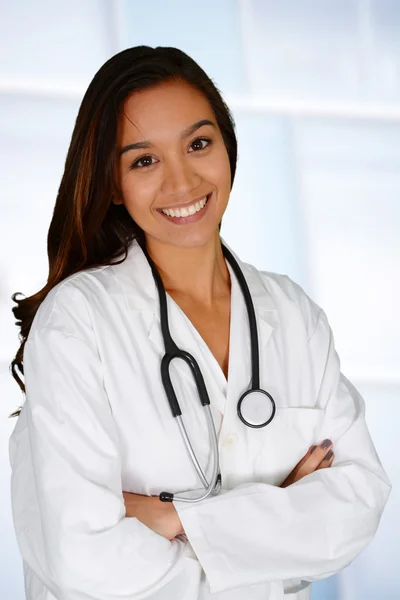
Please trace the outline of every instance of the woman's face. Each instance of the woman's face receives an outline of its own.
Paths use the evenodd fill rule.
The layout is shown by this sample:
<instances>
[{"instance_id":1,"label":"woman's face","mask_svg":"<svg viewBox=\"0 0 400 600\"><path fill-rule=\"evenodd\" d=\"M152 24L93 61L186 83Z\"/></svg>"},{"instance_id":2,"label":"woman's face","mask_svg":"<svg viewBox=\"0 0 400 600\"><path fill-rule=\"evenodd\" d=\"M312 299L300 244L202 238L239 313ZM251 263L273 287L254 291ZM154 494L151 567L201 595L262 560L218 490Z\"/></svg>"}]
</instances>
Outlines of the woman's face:
<instances>
[{"instance_id":1,"label":"woman's face","mask_svg":"<svg viewBox=\"0 0 400 600\"><path fill-rule=\"evenodd\" d=\"M231 183L230 165L226 148L211 107L205 97L198 91L185 82L167 82L158 86L134 93L126 99L119 120L117 166L121 196L112 199L115 204L123 203L134 221L144 230L145 234L160 242L187 247L201 246L215 236L229 198ZM161 209L173 209L169 216L163 213ZM182 214L180 210L184 207L188 210ZM207 196L205 207L200 208Z\"/></svg>"}]
</instances>

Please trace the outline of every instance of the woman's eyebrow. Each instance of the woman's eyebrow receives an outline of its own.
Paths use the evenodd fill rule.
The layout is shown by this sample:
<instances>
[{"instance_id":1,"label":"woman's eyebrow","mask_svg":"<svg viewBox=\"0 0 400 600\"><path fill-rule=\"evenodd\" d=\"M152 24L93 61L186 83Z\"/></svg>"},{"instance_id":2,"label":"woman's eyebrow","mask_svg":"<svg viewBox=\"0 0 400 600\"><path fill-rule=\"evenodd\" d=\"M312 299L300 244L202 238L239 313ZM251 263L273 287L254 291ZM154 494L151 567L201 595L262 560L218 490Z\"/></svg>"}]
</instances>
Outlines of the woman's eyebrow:
<instances>
[{"instance_id":1,"label":"woman's eyebrow","mask_svg":"<svg viewBox=\"0 0 400 600\"><path fill-rule=\"evenodd\" d=\"M180 136L181 139L188 137L194 133L198 129L204 125L210 125L216 129L216 124L208 119L203 119L196 122L183 130ZM119 157L126 152L130 150L150 148L152 145L149 140L145 140L140 142L130 144L123 147L119 152Z\"/></svg>"}]
</instances>

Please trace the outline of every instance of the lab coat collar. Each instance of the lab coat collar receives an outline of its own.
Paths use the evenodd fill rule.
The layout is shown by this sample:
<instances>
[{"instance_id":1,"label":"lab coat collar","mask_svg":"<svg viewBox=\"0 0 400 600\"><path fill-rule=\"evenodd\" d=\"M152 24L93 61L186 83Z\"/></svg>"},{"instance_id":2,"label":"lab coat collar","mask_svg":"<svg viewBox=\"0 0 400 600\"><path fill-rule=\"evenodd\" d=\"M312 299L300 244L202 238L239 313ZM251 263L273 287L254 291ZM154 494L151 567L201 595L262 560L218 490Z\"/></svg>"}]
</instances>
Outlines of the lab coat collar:
<instances>
[{"instance_id":1,"label":"lab coat collar","mask_svg":"<svg viewBox=\"0 0 400 600\"><path fill-rule=\"evenodd\" d=\"M145 321L148 336L162 356L165 351L160 324L158 291L148 262L138 242L134 239L129 248L126 260L119 265L119 278L129 310ZM251 359L247 315L239 284L235 279L232 284L231 318L236 318L236 322L231 322L231 333L228 381L229 389L237 393L248 388L251 377ZM247 281L255 309L261 362L263 353L278 322L273 297L264 285L259 272L255 267L241 261L221 236L222 243L231 251L238 263ZM174 330L174 321L182 317L181 310L167 293L167 298L171 335L178 346L195 355L198 350L195 339L190 339L184 334L184 343L180 344L181 331ZM191 379L184 361L174 361L184 377ZM223 386L221 378L225 379L221 370L218 375L220 390ZM220 395L220 409L223 413L225 403ZM232 280L232 269L230 269Z\"/></svg>"},{"instance_id":2,"label":"lab coat collar","mask_svg":"<svg viewBox=\"0 0 400 600\"><path fill-rule=\"evenodd\" d=\"M120 274L122 283L129 307L133 310L157 312L159 306L158 293L151 269L143 252L136 239L134 239L129 246L126 260L118 266L121 272ZM247 282L250 289L255 310L261 317L266 312L276 311L276 307L271 294L265 287L256 268L242 261L221 236L221 241L231 252L235 258L245 276Z\"/></svg>"}]
</instances>

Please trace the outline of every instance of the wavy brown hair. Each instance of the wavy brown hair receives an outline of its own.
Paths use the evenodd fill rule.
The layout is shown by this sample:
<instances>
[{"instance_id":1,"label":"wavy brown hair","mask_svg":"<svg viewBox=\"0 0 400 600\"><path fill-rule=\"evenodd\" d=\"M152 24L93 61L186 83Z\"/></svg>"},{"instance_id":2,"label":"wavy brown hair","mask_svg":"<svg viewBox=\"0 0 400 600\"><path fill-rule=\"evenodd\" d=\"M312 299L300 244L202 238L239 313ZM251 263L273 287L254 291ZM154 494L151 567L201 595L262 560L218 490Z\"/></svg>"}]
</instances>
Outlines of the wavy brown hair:
<instances>
[{"instance_id":1,"label":"wavy brown hair","mask_svg":"<svg viewBox=\"0 0 400 600\"><path fill-rule=\"evenodd\" d=\"M137 46L123 51L110 58L96 73L87 90L80 106L71 140L47 238L47 247L49 271L46 285L34 295L17 300L18 291L11 296L17 306L12 308L19 331L20 346L10 366L11 373L24 394L25 386L17 371L23 375L23 351L36 312L50 290L66 277L83 269L123 262L126 258L129 245L133 238L143 236L143 232L129 214L124 205L115 205L111 199L116 190L115 178L118 117L124 101L133 92L156 86L166 81L177 80L185 81L204 94L212 108L229 156L232 188L236 169L237 145L234 120L217 87L198 64L181 50L171 47L161 47ZM18 416L23 408L19 408L8 417ZM113 260L122 253L124 257L118 261Z\"/></svg>"}]
</instances>

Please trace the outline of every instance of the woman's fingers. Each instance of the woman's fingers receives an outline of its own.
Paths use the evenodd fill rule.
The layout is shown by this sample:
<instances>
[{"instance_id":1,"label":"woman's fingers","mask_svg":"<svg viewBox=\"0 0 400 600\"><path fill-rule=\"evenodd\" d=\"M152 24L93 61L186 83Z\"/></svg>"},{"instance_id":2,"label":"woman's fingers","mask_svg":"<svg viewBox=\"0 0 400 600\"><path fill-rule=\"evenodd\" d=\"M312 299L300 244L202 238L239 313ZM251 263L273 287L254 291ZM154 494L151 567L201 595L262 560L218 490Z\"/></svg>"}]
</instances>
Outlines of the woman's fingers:
<instances>
[{"instance_id":1,"label":"woman's fingers","mask_svg":"<svg viewBox=\"0 0 400 600\"><path fill-rule=\"evenodd\" d=\"M304 456L297 464L295 467L296 471L306 463L316 447L315 445L314 445L310 447L308 451Z\"/></svg>"},{"instance_id":2,"label":"woman's fingers","mask_svg":"<svg viewBox=\"0 0 400 600\"><path fill-rule=\"evenodd\" d=\"M311 447L308 452L305 456L300 462L297 467L299 479L317 470L322 462L326 462L324 459L331 449L332 445L332 441L328 439L324 439L319 445ZM323 467L330 466L325 464L324 463Z\"/></svg>"},{"instance_id":3,"label":"woman's fingers","mask_svg":"<svg viewBox=\"0 0 400 600\"><path fill-rule=\"evenodd\" d=\"M319 469L330 467L334 458L331 440L325 439L318 445L311 446L306 454L297 464L291 473L286 478L280 486L282 488L287 487L297 481Z\"/></svg>"},{"instance_id":4,"label":"woman's fingers","mask_svg":"<svg viewBox=\"0 0 400 600\"><path fill-rule=\"evenodd\" d=\"M325 468L329 468L333 462L334 456L333 450L329 450L329 451L320 464L317 468L316 470L322 469Z\"/></svg>"}]
</instances>

